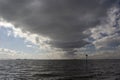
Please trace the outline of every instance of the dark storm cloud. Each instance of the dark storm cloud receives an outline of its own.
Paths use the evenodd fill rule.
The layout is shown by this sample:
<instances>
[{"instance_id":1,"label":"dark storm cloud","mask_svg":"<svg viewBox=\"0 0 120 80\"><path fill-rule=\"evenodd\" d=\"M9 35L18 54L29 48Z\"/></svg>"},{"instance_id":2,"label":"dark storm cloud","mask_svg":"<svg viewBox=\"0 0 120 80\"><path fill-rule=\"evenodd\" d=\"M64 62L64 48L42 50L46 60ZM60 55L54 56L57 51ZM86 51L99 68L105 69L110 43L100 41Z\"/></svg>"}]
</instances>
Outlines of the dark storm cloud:
<instances>
[{"instance_id":1,"label":"dark storm cloud","mask_svg":"<svg viewBox=\"0 0 120 80\"><path fill-rule=\"evenodd\" d=\"M59 42L56 41L52 41L48 43L53 45L52 46L65 49L78 48L82 47L86 44L89 44L87 42L83 42L82 40L80 41L76 41L72 42L74 41L70 42L65 42L61 41L63 42L57 41ZM81 44L81 42L82 42L82 43Z\"/></svg>"},{"instance_id":2,"label":"dark storm cloud","mask_svg":"<svg viewBox=\"0 0 120 80\"><path fill-rule=\"evenodd\" d=\"M66 51L70 50L71 51L73 51L74 48L79 48L89 43L86 42L82 40L87 36L83 34L83 31L98 24L101 19L106 16L106 11L118 0L0 0L0 16L4 18L6 20L11 22L17 26L18 27L23 26L21 29L29 31L33 33L36 33L41 35L50 37L53 41L48 43L52 46L59 48L61 48ZM39 42L39 40L36 41Z\"/></svg>"}]
</instances>

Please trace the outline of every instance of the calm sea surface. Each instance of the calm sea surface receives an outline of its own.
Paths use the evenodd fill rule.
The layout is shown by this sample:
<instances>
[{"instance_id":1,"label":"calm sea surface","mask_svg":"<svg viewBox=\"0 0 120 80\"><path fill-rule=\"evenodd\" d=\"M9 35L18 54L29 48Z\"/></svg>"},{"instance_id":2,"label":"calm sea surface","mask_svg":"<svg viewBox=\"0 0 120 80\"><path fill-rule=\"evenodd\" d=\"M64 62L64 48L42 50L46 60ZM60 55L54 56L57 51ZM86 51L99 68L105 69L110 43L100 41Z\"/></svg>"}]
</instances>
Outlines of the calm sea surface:
<instances>
[{"instance_id":1,"label":"calm sea surface","mask_svg":"<svg viewBox=\"0 0 120 80\"><path fill-rule=\"evenodd\" d=\"M88 60L87 62L84 60L0 60L0 80L120 80L120 60Z\"/></svg>"}]
</instances>

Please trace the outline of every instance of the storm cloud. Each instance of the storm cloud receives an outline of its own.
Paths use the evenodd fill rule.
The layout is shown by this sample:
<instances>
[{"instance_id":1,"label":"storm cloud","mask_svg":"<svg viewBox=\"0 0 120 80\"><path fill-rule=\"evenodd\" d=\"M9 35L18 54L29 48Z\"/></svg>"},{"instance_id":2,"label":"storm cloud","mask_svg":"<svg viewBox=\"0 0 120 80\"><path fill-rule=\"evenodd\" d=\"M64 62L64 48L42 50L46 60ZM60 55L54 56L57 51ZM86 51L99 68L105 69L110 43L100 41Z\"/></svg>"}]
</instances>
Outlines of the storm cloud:
<instances>
[{"instance_id":1,"label":"storm cloud","mask_svg":"<svg viewBox=\"0 0 120 80\"><path fill-rule=\"evenodd\" d=\"M99 24L102 19L106 17L107 13L108 10L116 4L119 0L0 0L0 17L12 23L17 27L21 28L24 32L29 31L36 34L49 37L52 41L46 43L56 48L60 48L64 51L71 53L71 52L74 53L74 48L80 48L86 45L87 44L89 44L90 43L84 40L84 39L90 35L83 34L85 33L82 33L90 28L92 28ZM37 41L38 42L39 42L38 38Z\"/></svg>"}]
</instances>

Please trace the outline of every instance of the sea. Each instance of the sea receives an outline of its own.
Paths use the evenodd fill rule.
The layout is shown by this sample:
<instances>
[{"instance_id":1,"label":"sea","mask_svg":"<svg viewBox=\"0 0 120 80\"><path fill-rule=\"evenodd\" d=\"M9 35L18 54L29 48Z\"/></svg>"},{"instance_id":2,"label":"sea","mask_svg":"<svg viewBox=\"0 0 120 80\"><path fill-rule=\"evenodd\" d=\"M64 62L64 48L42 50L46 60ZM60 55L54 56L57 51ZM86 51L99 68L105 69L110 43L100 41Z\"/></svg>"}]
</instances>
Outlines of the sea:
<instances>
[{"instance_id":1,"label":"sea","mask_svg":"<svg viewBox=\"0 0 120 80\"><path fill-rule=\"evenodd\" d=\"M88 60L31 60L23 59L25 60L17 59L15 60L0 60L0 80L120 80L120 60L118 59L106 59Z\"/></svg>"}]
</instances>

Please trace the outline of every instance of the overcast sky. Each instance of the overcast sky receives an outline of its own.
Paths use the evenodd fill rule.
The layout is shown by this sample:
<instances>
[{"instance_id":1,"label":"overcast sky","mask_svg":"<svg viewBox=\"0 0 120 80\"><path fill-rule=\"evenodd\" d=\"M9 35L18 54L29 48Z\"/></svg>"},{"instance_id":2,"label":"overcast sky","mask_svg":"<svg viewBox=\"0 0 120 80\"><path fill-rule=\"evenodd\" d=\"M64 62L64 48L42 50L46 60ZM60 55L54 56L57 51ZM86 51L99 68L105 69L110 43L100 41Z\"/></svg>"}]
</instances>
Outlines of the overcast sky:
<instances>
[{"instance_id":1,"label":"overcast sky","mask_svg":"<svg viewBox=\"0 0 120 80\"><path fill-rule=\"evenodd\" d=\"M23 59L72 59L79 59L84 58L84 55L87 54L92 58L118 58L119 55L120 45L120 0L0 0L0 59L14 59L18 58Z\"/></svg>"}]
</instances>

